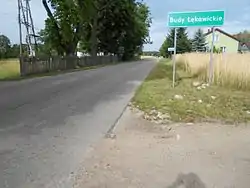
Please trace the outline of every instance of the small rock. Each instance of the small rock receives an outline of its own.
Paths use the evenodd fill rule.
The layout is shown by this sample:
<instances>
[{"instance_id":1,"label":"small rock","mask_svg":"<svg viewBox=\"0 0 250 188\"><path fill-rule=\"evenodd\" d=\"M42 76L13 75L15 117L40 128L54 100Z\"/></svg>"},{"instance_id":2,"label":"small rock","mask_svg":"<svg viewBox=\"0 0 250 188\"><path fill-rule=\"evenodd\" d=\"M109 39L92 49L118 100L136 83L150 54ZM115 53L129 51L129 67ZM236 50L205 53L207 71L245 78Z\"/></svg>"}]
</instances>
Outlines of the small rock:
<instances>
[{"instance_id":1,"label":"small rock","mask_svg":"<svg viewBox=\"0 0 250 188\"><path fill-rule=\"evenodd\" d=\"M206 85L203 84L201 87L202 89L206 89Z\"/></svg>"},{"instance_id":2,"label":"small rock","mask_svg":"<svg viewBox=\"0 0 250 188\"><path fill-rule=\"evenodd\" d=\"M144 113L143 117L145 120L149 120L150 119L149 115L145 114Z\"/></svg>"},{"instance_id":3,"label":"small rock","mask_svg":"<svg viewBox=\"0 0 250 188\"><path fill-rule=\"evenodd\" d=\"M163 119L162 115L164 115L160 112L158 112L157 117L157 118L162 120Z\"/></svg>"},{"instance_id":4,"label":"small rock","mask_svg":"<svg viewBox=\"0 0 250 188\"><path fill-rule=\"evenodd\" d=\"M215 96L211 96L211 99L215 100L217 98Z\"/></svg>"},{"instance_id":5,"label":"small rock","mask_svg":"<svg viewBox=\"0 0 250 188\"><path fill-rule=\"evenodd\" d=\"M196 81L191 84L195 87L197 87L201 85L201 83L200 82Z\"/></svg>"},{"instance_id":6,"label":"small rock","mask_svg":"<svg viewBox=\"0 0 250 188\"><path fill-rule=\"evenodd\" d=\"M202 100L198 100L199 104L200 103L204 102Z\"/></svg>"},{"instance_id":7,"label":"small rock","mask_svg":"<svg viewBox=\"0 0 250 188\"><path fill-rule=\"evenodd\" d=\"M197 90L201 90L202 88L201 87L197 87Z\"/></svg>"},{"instance_id":8,"label":"small rock","mask_svg":"<svg viewBox=\"0 0 250 188\"><path fill-rule=\"evenodd\" d=\"M250 111L246 111L246 113L250 115Z\"/></svg>"},{"instance_id":9,"label":"small rock","mask_svg":"<svg viewBox=\"0 0 250 188\"><path fill-rule=\"evenodd\" d=\"M205 105L208 107L209 107L213 106L210 104Z\"/></svg>"},{"instance_id":10,"label":"small rock","mask_svg":"<svg viewBox=\"0 0 250 188\"><path fill-rule=\"evenodd\" d=\"M157 111L155 110L151 110L149 114L150 115L156 115L157 113Z\"/></svg>"},{"instance_id":11,"label":"small rock","mask_svg":"<svg viewBox=\"0 0 250 188\"><path fill-rule=\"evenodd\" d=\"M183 96L181 95L175 95L174 97L175 99L179 99L179 100L183 99Z\"/></svg>"},{"instance_id":12,"label":"small rock","mask_svg":"<svg viewBox=\"0 0 250 188\"><path fill-rule=\"evenodd\" d=\"M180 135L178 133L176 136L177 141L178 140L180 140Z\"/></svg>"},{"instance_id":13,"label":"small rock","mask_svg":"<svg viewBox=\"0 0 250 188\"><path fill-rule=\"evenodd\" d=\"M107 135L107 138L114 139L116 138L116 134L112 133L111 133Z\"/></svg>"},{"instance_id":14,"label":"small rock","mask_svg":"<svg viewBox=\"0 0 250 188\"><path fill-rule=\"evenodd\" d=\"M168 114L162 114L162 118L165 119L169 119L170 117L170 115Z\"/></svg>"}]
</instances>

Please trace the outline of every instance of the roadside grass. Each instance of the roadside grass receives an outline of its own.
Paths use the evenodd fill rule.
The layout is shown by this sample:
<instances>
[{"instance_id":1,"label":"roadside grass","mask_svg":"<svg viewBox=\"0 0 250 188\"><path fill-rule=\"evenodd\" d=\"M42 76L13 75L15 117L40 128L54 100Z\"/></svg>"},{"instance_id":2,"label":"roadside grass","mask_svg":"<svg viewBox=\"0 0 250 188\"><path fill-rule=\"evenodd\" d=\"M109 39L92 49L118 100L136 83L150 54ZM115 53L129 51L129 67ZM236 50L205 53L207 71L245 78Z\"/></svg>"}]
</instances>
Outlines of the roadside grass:
<instances>
[{"instance_id":1,"label":"roadside grass","mask_svg":"<svg viewBox=\"0 0 250 188\"><path fill-rule=\"evenodd\" d=\"M4 80L16 78L20 77L19 74L20 76L20 71L19 60L17 59L10 59L6 60L1 60L0 63L0 80Z\"/></svg>"},{"instance_id":2,"label":"roadside grass","mask_svg":"<svg viewBox=\"0 0 250 188\"><path fill-rule=\"evenodd\" d=\"M60 74L64 74L79 71L95 69L107 66L113 65L115 64L109 63L111 64L100 65L84 67L80 67L75 69L65 70L61 70L43 73L34 74L22 77L20 75L20 69L19 60L17 59L10 59L6 60L0 60L0 81L11 81L27 79L39 77L51 76L55 76Z\"/></svg>"},{"instance_id":3,"label":"roadside grass","mask_svg":"<svg viewBox=\"0 0 250 188\"><path fill-rule=\"evenodd\" d=\"M250 97L248 92L234 89L226 88L214 85L200 90L193 86L194 81L197 81L198 77L183 70L183 67L177 67L177 73L176 77L177 83L175 88L172 88L172 65L170 61L165 59L159 62L139 88L136 93L132 101L139 109L149 113L153 108L163 113L168 113L172 121L179 122L191 122L214 121L221 121L227 123L237 123L248 122L250 119ZM175 95L181 95L184 99L176 99Z\"/></svg>"},{"instance_id":4,"label":"roadside grass","mask_svg":"<svg viewBox=\"0 0 250 188\"><path fill-rule=\"evenodd\" d=\"M213 84L218 85L224 87L233 88L241 90L250 90L250 53L241 54L237 53L228 53L224 54L214 54L213 79ZM200 80L204 81L208 80L208 72L210 53L189 53L177 55L177 62L182 64L186 71L193 75L197 75Z\"/></svg>"}]
</instances>

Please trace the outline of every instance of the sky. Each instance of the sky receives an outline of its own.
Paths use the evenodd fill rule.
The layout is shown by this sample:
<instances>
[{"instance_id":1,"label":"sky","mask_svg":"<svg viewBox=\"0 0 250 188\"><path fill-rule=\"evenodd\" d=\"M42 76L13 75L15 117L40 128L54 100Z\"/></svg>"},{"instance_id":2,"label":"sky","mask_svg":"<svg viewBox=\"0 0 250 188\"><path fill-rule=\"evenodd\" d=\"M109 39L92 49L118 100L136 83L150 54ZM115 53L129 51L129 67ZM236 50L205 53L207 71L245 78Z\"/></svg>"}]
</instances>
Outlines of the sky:
<instances>
[{"instance_id":1,"label":"sky","mask_svg":"<svg viewBox=\"0 0 250 188\"><path fill-rule=\"evenodd\" d=\"M149 6L151 11L151 15L153 22L150 29L150 37L154 44L148 44L144 46L144 50L158 50L163 42L168 32L167 24L168 12L189 11L217 10L225 10L225 24L221 29L231 34L237 33L246 29L250 30L250 0L185 0L187 1L181 0L144 0ZM0 34L3 34L9 37L12 43L18 43L19 36L18 35L17 10L17 0L0 0L2 8L0 11ZM41 0L31 0L31 8L36 32L44 27L44 21L47 16L45 11L42 5ZM188 28L188 33L191 38L197 28ZM205 32L209 28L203 28Z\"/></svg>"}]
</instances>

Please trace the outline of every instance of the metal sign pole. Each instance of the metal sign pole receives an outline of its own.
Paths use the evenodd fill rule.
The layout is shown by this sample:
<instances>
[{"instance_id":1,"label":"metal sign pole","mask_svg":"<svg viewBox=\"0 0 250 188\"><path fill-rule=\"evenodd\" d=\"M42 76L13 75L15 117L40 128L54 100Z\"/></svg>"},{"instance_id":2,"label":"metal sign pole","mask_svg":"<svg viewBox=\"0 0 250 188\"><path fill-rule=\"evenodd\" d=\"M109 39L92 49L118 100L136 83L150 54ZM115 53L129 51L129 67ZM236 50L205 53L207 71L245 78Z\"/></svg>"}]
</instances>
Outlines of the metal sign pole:
<instances>
[{"instance_id":1,"label":"metal sign pole","mask_svg":"<svg viewBox=\"0 0 250 188\"><path fill-rule=\"evenodd\" d=\"M175 83L176 71L176 53L177 39L177 30L175 27L174 38L174 50L173 65L173 89L175 87Z\"/></svg>"},{"instance_id":2,"label":"metal sign pole","mask_svg":"<svg viewBox=\"0 0 250 188\"><path fill-rule=\"evenodd\" d=\"M212 40L210 53L210 57L209 70L209 82L211 85L213 78L213 55L214 45L215 33L215 29L216 28L212 27Z\"/></svg>"}]
</instances>

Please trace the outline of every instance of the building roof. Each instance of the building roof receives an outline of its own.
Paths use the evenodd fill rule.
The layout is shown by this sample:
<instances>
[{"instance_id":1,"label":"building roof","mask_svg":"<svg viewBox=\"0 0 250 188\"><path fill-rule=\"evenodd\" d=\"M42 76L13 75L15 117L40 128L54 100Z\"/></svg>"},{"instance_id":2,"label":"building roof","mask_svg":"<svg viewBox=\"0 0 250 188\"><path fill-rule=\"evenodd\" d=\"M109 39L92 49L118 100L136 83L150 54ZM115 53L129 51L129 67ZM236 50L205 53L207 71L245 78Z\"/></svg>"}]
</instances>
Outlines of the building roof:
<instances>
[{"instance_id":1,"label":"building roof","mask_svg":"<svg viewBox=\"0 0 250 188\"><path fill-rule=\"evenodd\" d=\"M240 43L242 45L240 46L246 45L246 46L250 51L250 42L244 42Z\"/></svg>"},{"instance_id":2,"label":"building roof","mask_svg":"<svg viewBox=\"0 0 250 188\"><path fill-rule=\"evenodd\" d=\"M215 31L217 31L231 38L240 42L240 40L235 37L234 36L229 34L222 30L217 28L215 28ZM205 36L206 36L212 33L212 29L210 30L206 33L205 32Z\"/></svg>"}]
</instances>

